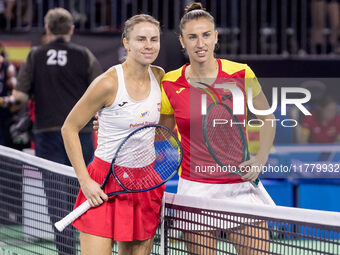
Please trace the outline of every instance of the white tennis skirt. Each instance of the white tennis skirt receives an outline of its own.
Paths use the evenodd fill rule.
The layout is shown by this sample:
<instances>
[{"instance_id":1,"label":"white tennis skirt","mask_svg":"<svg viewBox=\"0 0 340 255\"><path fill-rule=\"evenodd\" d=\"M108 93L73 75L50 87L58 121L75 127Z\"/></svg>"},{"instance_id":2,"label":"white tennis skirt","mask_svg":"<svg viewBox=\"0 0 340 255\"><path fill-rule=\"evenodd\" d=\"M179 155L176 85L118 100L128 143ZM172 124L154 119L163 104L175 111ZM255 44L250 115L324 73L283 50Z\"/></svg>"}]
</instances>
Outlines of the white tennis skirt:
<instances>
[{"instance_id":1,"label":"white tennis skirt","mask_svg":"<svg viewBox=\"0 0 340 255\"><path fill-rule=\"evenodd\" d=\"M255 188L250 182L246 182L231 184L219 184L195 182L180 178L178 184L177 194L188 196L196 196L205 199L222 199L228 201L251 204L255 206L261 204L276 206L274 202L261 183ZM173 223L177 229L193 231L210 231L216 229L224 230L237 227L244 223L253 223L259 221L254 219L238 218L236 222L231 215L231 217L223 218L217 213L202 209L200 213L196 215L180 214L176 216L178 220L173 222Z\"/></svg>"},{"instance_id":2,"label":"white tennis skirt","mask_svg":"<svg viewBox=\"0 0 340 255\"><path fill-rule=\"evenodd\" d=\"M257 204L276 205L272 199L265 189L260 181L257 187L255 187L249 182L245 182L230 184L225 184L205 183L192 181L181 178L179 178L177 194L189 196L197 196L202 198L221 199L226 199L231 200L235 202L245 203L257 205Z\"/></svg>"}]
</instances>

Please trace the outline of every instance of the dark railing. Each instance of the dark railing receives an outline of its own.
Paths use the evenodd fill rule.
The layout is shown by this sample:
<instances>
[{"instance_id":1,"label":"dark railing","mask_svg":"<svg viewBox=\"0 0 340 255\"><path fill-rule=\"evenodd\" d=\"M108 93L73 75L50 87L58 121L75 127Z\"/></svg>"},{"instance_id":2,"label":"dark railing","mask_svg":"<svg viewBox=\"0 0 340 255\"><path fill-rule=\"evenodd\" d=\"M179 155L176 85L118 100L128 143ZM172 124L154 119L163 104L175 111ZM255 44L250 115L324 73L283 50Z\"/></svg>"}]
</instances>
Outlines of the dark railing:
<instances>
[{"instance_id":1,"label":"dark railing","mask_svg":"<svg viewBox=\"0 0 340 255\"><path fill-rule=\"evenodd\" d=\"M302 57L308 55L321 54L333 56L340 50L338 43L340 20L340 12L339 1L303 0L201 0L203 4L211 14L215 17L220 41L220 46L217 53L222 55L253 56L297 56ZM147 13L160 20L163 30L176 30L183 12L184 7L191 1L185 0L9 0L0 2L0 29L7 32L16 31L22 31L43 30L43 18L48 9L59 6L68 9L74 17L78 31L83 31L95 33L100 32L120 32L125 20L135 14L140 13Z\"/></svg>"}]
</instances>

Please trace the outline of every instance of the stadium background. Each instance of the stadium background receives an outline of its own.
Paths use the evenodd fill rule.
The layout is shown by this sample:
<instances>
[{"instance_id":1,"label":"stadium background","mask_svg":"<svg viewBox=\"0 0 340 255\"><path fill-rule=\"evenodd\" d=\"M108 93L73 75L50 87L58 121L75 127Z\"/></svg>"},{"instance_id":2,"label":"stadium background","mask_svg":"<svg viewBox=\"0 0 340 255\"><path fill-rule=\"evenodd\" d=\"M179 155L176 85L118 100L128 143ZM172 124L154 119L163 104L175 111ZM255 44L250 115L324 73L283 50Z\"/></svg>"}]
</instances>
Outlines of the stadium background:
<instances>
[{"instance_id":1,"label":"stadium background","mask_svg":"<svg viewBox=\"0 0 340 255\"><path fill-rule=\"evenodd\" d=\"M215 56L246 63L252 68L260 81L264 78L280 78L280 83L269 82L262 86L271 103L271 86L299 86L307 81L316 81L324 83L325 89L339 100L340 94L339 65L340 57L336 46L330 47L328 39L332 32L329 14L324 9L323 40L319 53L313 39L315 28L313 5L314 1L310 0L208 0L200 2L216 17L217 28L219 32L219 46ZM148 13L159 19L162 25L161 52L156 62L167 71L177 68L187 61L179 45L177 26L185 5L191 1L177 0L167 0L163 1L153 0L91 0L87 1L67 0L50 0L46 1L36 0L0 1L0 41L8 55L8 59L19 68L32 46L40 44L43 33L43 17L48 9L58 6L65 7L71 11L76 21L76 31L72 41L88 47L96 56L105 70L120 61L124 53L121 43L121 28L125 19L137 13ZM295 206L304 208L340 211L339 195L340 185L335 174L331 179L316 179L311 176L302 179L292 178L272 178L263 180L266 188L278 205ZM277 129L275 148L268 161L277 164L289 164L296 161L309 163L318 162L340 162L340 145L296 145L294 129ZM4 14L9 3L14 3L11 15ZM176 180L168 186L168 191L176 192ZM285 84L285 80L289 80L289 84Z\"/></svg>"}]
</instances>

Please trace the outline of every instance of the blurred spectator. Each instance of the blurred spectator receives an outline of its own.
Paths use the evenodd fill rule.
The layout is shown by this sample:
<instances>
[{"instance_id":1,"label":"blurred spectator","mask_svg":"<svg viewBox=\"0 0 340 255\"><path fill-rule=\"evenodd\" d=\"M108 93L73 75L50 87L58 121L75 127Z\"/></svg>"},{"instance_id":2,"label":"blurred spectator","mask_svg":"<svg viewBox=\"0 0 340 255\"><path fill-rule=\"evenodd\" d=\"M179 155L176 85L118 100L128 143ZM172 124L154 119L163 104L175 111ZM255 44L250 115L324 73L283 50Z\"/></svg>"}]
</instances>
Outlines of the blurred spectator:
<instances>
[{"instance_id":1,"label":"blurred spectator","mask_svg":"<svg viewBox=\"0 0 340 255\"><path fill-rule=\"evenodd\" d=\"M340 9L339 0L312 0L312 16L313 30L312 34L313 38L313 47L316 54L334 52L339 50L338 39L339 35L340 23ZM330 29L330 33L328 38L324 41L324 30L325 28L326 16L328 21ZM323 45L325 45L325 49L323 49Z\"/></svg>"},{"instance_id":2,"label":"blurred spectator","mask_svg":"<svg viewBox=\"0 0 340 255\"><path fill-rule=\"evenodd\" d=\"M60 163L70 165L64 146L61 134L61 128L67 116L75 104L81 97L93 79L101 73L101 68L95 56L86 48L70 42L74 30L73 19L70 13L61 7L49 10L45 17L45 29L47 37L47 44L32 49L20 69L18 76L18 85L13 91L12 96L3 98L1 103L6 106L18 102L26 103L30 96L34 97L35 105L34 115L35 119L33 129L34 133L35 151L37 156ZM43 173L44 184L49 206L49 213L53 224L67 211L71 211L73 206L60 202L64 200L73 204L70 191L65 186L64 197L56 198L50 187L57 184L51 182L48 173ZM59 254L76 254L76 246L74 232L69 229L61 233L55 231L57 247ZM90 123L79 134L85 161L87 164L93 156L93 146L92 127Z\"/></svg>"},{"instance_id":3,"label":"blurred spectator","mask_svg":"<svg viewBox=\"0 0 340 255\"><path fill-rule=\"evenodd\" d=\"M11 27L15 26L19 26L24 27L28 25L31 25L32 21L32 15L33 17L32 10L32 0L24 0L18 1L12 0L8 0L6 1L2 1L6 3L4 15L6 19L10 21L11 25Z\"/></svg>"},{"instance_id":4,"label":"blurred spectator","mask_svg":"<svg viewBox=\"0 0 340 255\"><path fill-rule=\"evenodd\" d=\"M69 12L61 8L57 8L49 11L45 18L45 23L46 35L41 43L48 43L32 49L27 58L20 68L18 78L18 85L13 92L12 100L17 101L26 102L31 95L36 103L35 112L34 135L36 146L36 154L41 157L64 164L69 164L60 133L60 129L69 112L85 91L92 80L101 73L101 69L97 60L94 56L87 48L71 43L70 40L74 29L72 17ZM91 131L91 127L83 129L84 141L89 142L87 139L92 138ZM86 148L84 152L90 152L84 156L88 162L93 153L90 148Z\"/></svg>"},{"instance_id":5,"label":"blurred spectator","mask_svg":"<svg viewBox=\"0 0 340 255\"><path fill-rule=\"evenodd\" d=\"M10 147L12 147L16 149L21 150L25 148L30 148L31 142L31 137L32 121L28 111L28 106L29 105L25 104L19 109L19 111L14 113L11 119L11 122L9 130L10 131L11 143Z\"/></svg>"},{"instance_id":6,"label":"blurred spectator","mask_svg":"<svg viewBox=\"0 0 340 255\"><path fill-rule=\"evenodd\" d=\"M6 132L6 138L7 142L5 144L6 146L14 148L19 150L23 150L25 148L29 148L34 147L32 139L32 128L34 117L34 102L31 98L27 104L25 102L20 108L20 105L12 106L10 111L1 107L0 110L11 112L10 117L6 123L9 128L9 132L10 133ZM41 37L41 45L46 45L49 41L49 37L44 33ZM15 88L12 86L11 91ZM12 93L7 93L8 95Z\"/></svg>"},{"instance_id":7,"label":"blurred spectator","mask_svg":"<svg viewBox=\"0 0 340 255\"><path fill-rule=\"evenodd\" d=\"M340 141L340 116L337 103L335 99L329 95L326 95L320 102L318 106L315 111L311 111L312 115L306 116L303 117L301 125L302 125L302 130L301 134L298 138L298 142L302 144L311 143L334 143Z\"/></svg>"},{"instance_id":8,"label":"blurred spectator","mask_svg":"<svg viewBox=\"0 0 340 255\"><path fill-rule=\"evenodd\" d=\"M4 97L9 95L12 91L16 84L16 76L15 78L16 71L14 66L7 61L5 52L4 48L0 43L0 97ZM4 145L8 146L11 143L9 131L9 127L11 122L11 116L12 116L11 112L12 108L3 109L5 108L0 108L0 145Z\"/></svg>"},{"instance_id":9,"label":"blurred spectator","mask_svg":"<svg viewBox=\"0 0 340 255\"><path fill-rule=\"evenodd\" d=\"M326 85L322 81L315 79L310 79L303 81L300 86L310 91L311 97L311 98L306 106L310 112L316 112L320 104L320 102L324 97L326 93L327 89ZM292 138L292 142L296 143L300 143L301 137L303 136L302 131L303 129L301 124L303 119L303 115L299 109L295 106L292 105L292 106L287 109L289 114L290 118L294 119L298 122L298 126L294 129L294 133L292 134L293 140Z\"/></svg>"},{"instance_id":10,"label":"blurred spectator","mask_svg":"<svg viewBox=\"0 0 340 255\"><path fill-rule=\"evenodd\" d=\"M6 10L5 7L5 0L0 0L0 29L5 27L6 26L5 11Z\"/></svg>"},{"instance_id":11,"label":"blurred spectator","mask_svg":"<svg viewBox=\"0 0 340 255\"><path fill-rule=\"evenodd\" d=\"M87 22L87 16L90 16L90 12L88 4L86 4L86 1L77 0L73 0L73 4L70 9L70 11L74 19L74 21L75 23L84 24Z\"/></svg>"}]
</instances>

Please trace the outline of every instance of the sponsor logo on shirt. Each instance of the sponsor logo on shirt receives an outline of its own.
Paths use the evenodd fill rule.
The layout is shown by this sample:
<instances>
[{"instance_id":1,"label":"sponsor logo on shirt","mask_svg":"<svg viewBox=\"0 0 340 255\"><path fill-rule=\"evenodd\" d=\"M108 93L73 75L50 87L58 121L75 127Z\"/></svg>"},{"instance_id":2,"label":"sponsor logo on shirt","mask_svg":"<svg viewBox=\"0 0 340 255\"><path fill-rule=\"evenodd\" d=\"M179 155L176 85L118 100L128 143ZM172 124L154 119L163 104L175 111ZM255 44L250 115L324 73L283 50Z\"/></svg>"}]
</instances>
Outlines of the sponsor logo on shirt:
<instances>
[{"instance_id":1,"label":"sponsor logo on shirt","mask_svg":"<svg viewBox=\"0 0 340 255\"><path fill-rule=\"evenodd\" d=\"M124 105L128 103L128 102L125 101L117 105L120 107L123 107Z\"/></svg>"},{"instance_id":2,"label":"sponsor logo on shirt","mask_svg":"<svg viewBox=\"0 0 340 255\"><path fill-rule=\"evenodd\" d=\"M133 127L139 127L147 125L156 124L158 123L156 121L152 122L144 121L146 122L134 123L135 124L130 124L130 128Z\"/></svg>"},{"instance_id":3,"label":"sponsor logo on shirt","mask_svg":"<svg viewBox=\"0 0 340 255\"><path fill-rule=\"evenodd\" d=\"M175 93L179 94L186 88L181 88L175 91L177 92Z\"/></svg>"},{"instance_id":4,"label":"sponsor logo on shirt","mask_svg":"<svg viewBox=\"0 0 340 255\"><path fill-rule=\"evenodd\" d=\"M140 117L142 118L146 117L150 115L150 111L146 110L148 111L143 111L140 113Z\"/></svg>"}]
</instances>

